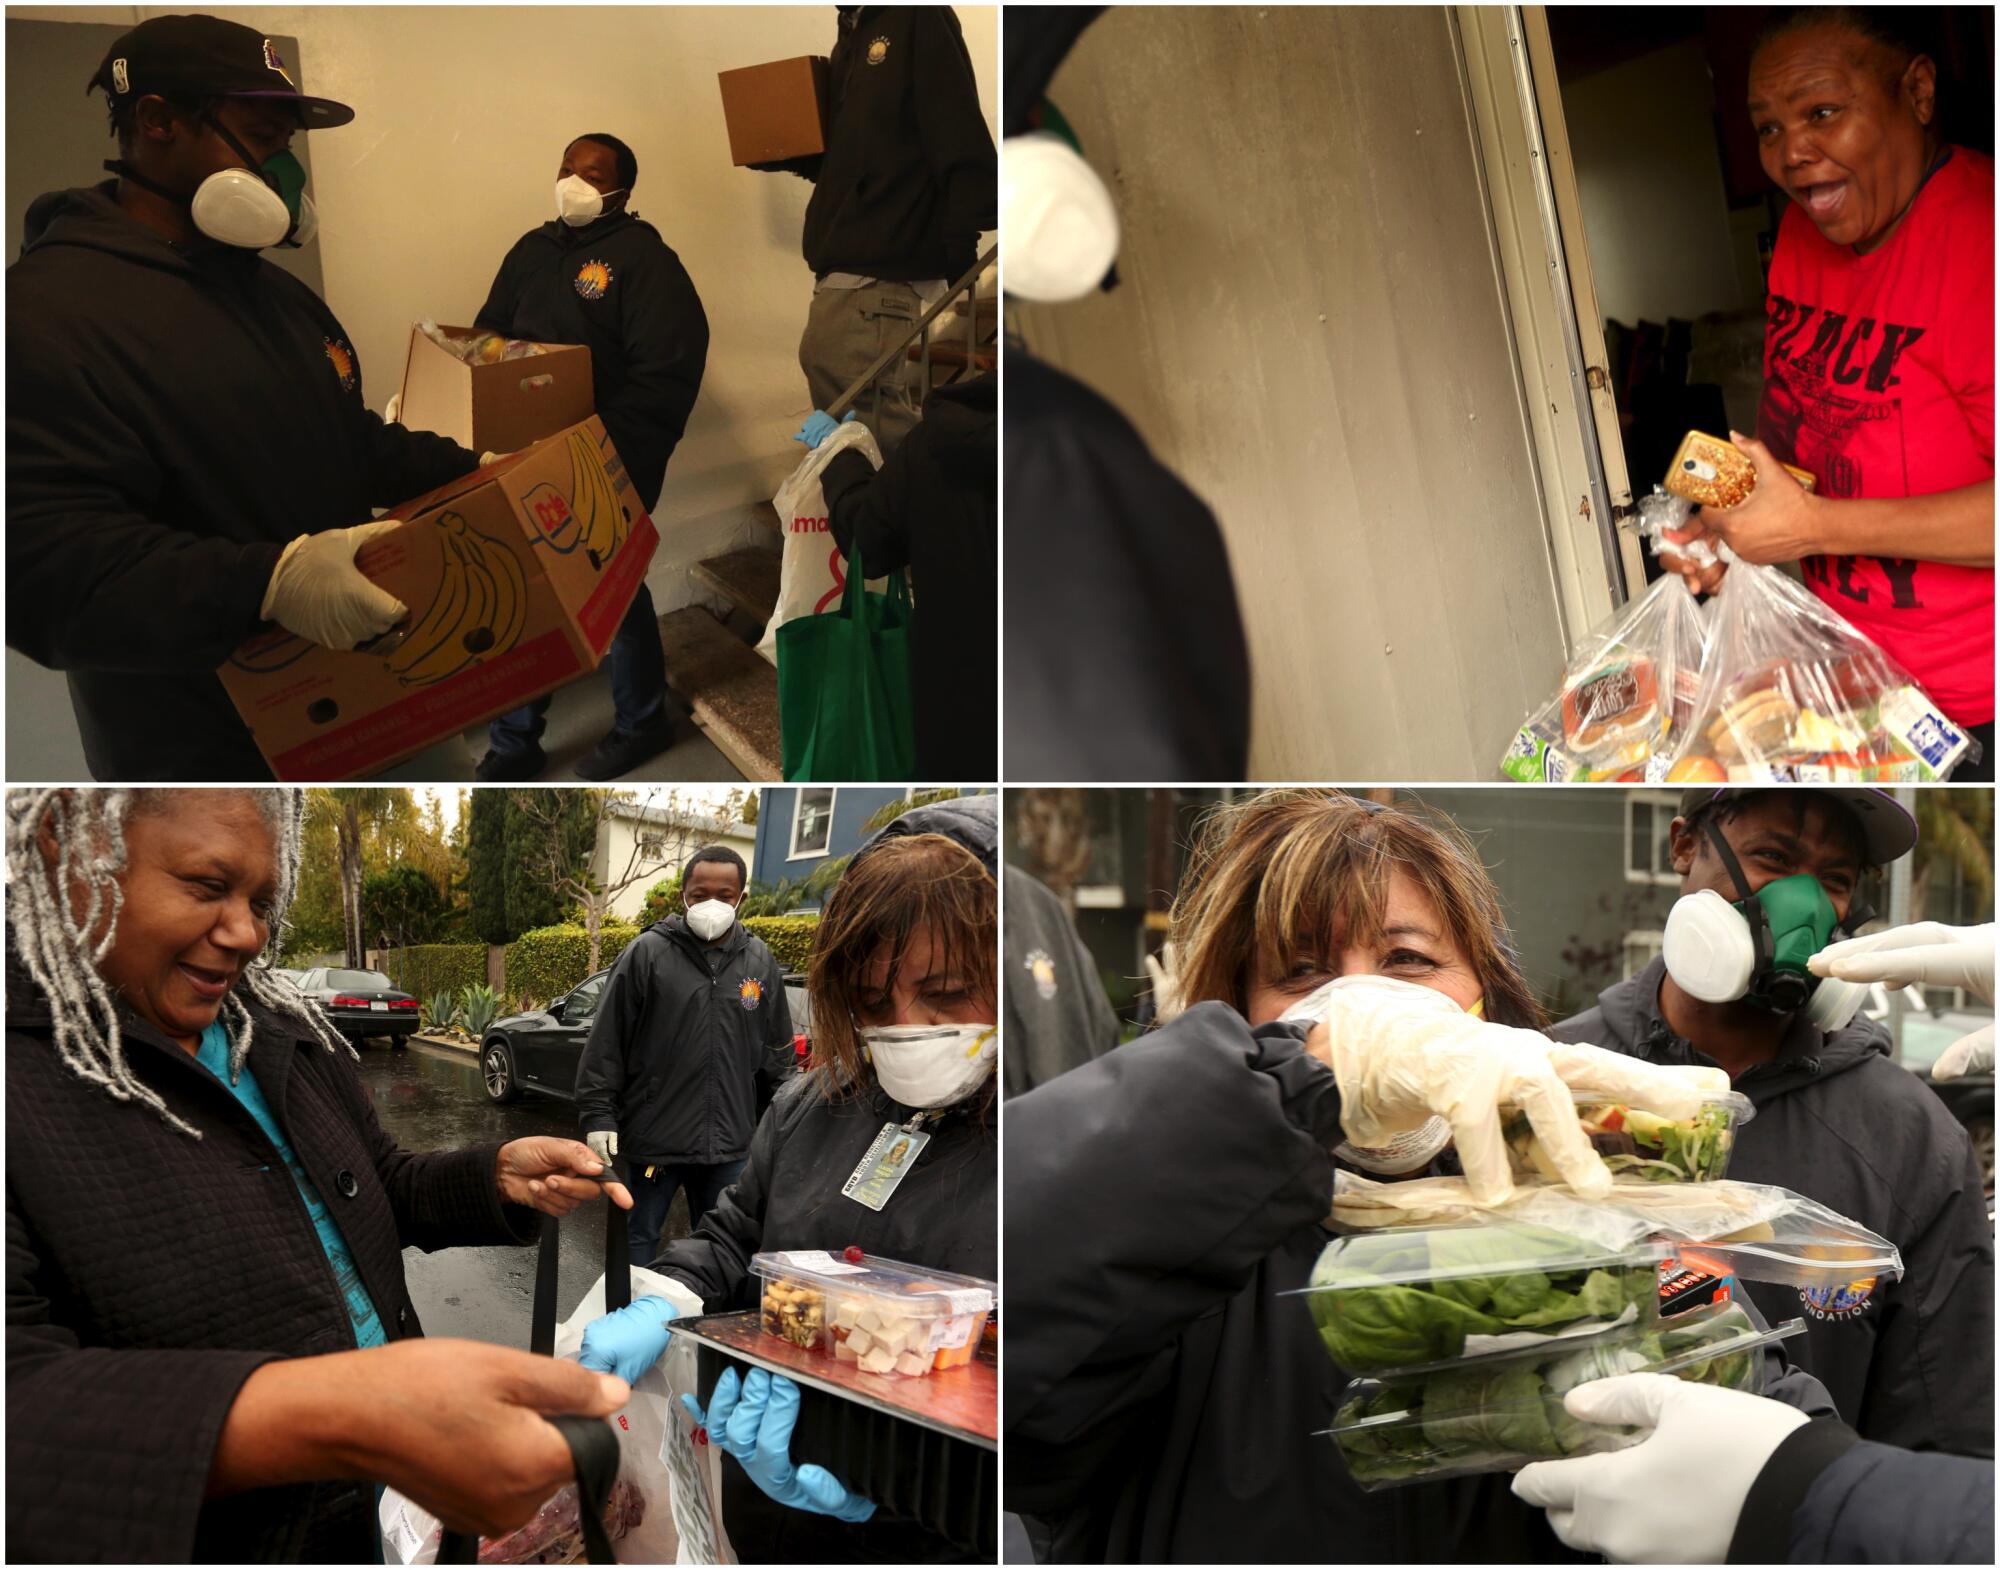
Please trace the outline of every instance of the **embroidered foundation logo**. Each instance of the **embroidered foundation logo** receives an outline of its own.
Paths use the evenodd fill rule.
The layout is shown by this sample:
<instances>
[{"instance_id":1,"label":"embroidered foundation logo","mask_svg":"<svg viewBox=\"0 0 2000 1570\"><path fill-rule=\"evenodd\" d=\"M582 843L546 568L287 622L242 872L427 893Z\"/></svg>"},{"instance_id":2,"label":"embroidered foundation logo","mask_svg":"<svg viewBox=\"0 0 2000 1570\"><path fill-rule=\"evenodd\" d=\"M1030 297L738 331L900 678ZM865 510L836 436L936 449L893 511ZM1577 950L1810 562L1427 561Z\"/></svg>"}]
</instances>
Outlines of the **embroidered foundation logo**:
<instances>
[{"instance_id":1,"label":"embroidered foundation logo","mask_svg":"<svg viewBox=\"0 0 2000 1570\"><path fill-rule=\"evenodd\" d=\"M613 280L613 272L609 265L599 260L591 260L583 264L574 281L576 292L586 300L598 300L605 296Z\"/></svg>"},{"instance_id":2,"label":"embroidered foundation logo","mask_svg":"<svg viewBox=\"0 0 2000 1570\"><path fill-rule=\"evenodd\" d=\"M335 372L344 391L353 391L357 383L357 376L354 356L350 347L340 340L327 338L323 342L326 355Z\"/></svg>"},{"instance_id":3,"label":"embroidered foundation logo","mask_svg":"<svg viewBox=\"0 0 2000 1570\"><path fill-rule=\"evenodd\" d=\"M1052 958L1045 950L1038 948L1029 952L1024 961L1024 967L1034 981L1038 995L1045 1001L1053 1000L1057 996L1058 987L1055 963Z\"/></svg>"},{"instance_id":4,"label":"embroidered foundation logo","mask_svg":"<svg viewBox=\"0 0 2000 1570\"><path fill-rule=\"evenodd\" d=\"M884 62L889 51L889 40L882 35L871 42L866 57L867 63L871 66L877 66Z\"/></svg>"},{"instance_id":5,"label":"embroidered foundation logo","mask_svg":"<svg viewBox=\"0 0 2000 1570\"><path fill-rule=\"evenodd\" d=\"M739 1000L745 1010L753 1010L760 1006L763 993L761 982L755 979L746 979L741 984L739 990Z\"/></svg>"},{"instance_id":6,"label":"embroidered foundation logo","mask_svg":"<svg viewBox=\"0 0 2000 1570\"><path fill-rule=\"evenodd\" d=\"M1831 1287L1800 1288L1800 1295L1807 1312L1819 1320L1834 1321L1856 1318L1867 1310L1879 1278L1871 1276L1847 1284Z\"/></svg>"},{"instance_id":7,"label":"embroidered foundation logo","mask_svg":"<svg viewBox=\"0 0 2000 1570\"><path fill-rule=\"evenodd\" d=\"M282 61L270 39L264 39L262 43L263 63L267 69L277 74L286 81L288 86L297 87L286 71Z\"/></svg>"}]
</instances>

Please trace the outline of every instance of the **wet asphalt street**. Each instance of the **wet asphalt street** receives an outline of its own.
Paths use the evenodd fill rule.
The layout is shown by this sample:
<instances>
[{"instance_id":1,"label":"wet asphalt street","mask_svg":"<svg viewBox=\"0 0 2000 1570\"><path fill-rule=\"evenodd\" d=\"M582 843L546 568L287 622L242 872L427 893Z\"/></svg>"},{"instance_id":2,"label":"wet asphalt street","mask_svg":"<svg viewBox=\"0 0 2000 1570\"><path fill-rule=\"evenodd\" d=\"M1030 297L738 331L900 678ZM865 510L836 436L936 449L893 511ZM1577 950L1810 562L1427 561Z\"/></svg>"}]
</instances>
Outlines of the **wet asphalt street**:
<instances>
[{"instance_id":1,"label":"wet asphalt street","mask_svg":"<svg viewBox=\"0 0 2000 1570\"><path fill-rule=\"evenodd\" d=\"M533 1134L579 1138L571 1104L531 1094L510 1105L497 1106L486 1099L473 1053L415 1043L400 1052L373 1045L363 1051L358 1071L386 1131L406 1150L422 1152L498 1143ZM533 1247L458 1248L429 1254L413 1248L404 1251L404 1264L413 1300L427 1335L474 1339L528 1348L537 1250ZM559 1319L568 1314L602 1272L603 1220L599 1206L577 1210L562 1226ZM686 1198L677 1195L664 1235L677 1238L687 1233Z\"/></svg>"}]
</instances>

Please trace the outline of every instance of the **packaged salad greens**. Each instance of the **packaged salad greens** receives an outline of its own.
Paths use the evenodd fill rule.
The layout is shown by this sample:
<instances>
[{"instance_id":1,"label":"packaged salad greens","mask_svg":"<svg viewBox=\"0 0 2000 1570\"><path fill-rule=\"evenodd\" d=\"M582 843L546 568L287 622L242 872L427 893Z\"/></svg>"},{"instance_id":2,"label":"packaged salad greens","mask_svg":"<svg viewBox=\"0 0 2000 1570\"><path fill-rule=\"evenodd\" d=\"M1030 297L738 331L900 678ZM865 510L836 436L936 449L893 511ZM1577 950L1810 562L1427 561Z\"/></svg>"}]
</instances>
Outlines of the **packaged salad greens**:
<instances>
[{"instance_id":1,"label":"packaged salad greens","mask_svg":"<svg viewBox=\"0 0 2000 1570\"><path fill-rule=\"evenodd\" d=\"M1707 1182L1725 1176L1737 1129L1754 1115L1754 1104L1740 1092L1728 1091L1709 1098L1694 1118L1674 1120L1600 1097L1576 1096L1578 1121L1616 1180L1661 1183ZM1560 1172L1545 1152L1525 1112L1504 1105L1501 1109L1502 1128L1516 1180L1562 1181Z\"/></svg>"},{"instance_id":2,"label":"packaged salad greens","mask_svg":"<svg viewBox=\"0 0 2000 1570\"><path fill-rule=\"evenodd\" d=\"M1419 1367L1546 1343L1553 1338L1582 1335L1625 1324L1650 1323L1657 1315L1657 1267L1663 1251L1647 1242L1610 1250L1546 1228L1490 1219L1487 1224L1365 1233L1334 1239L1320 1255L1304 1295L1330 1358L1348 1372L1367 1373Z\"/></svg>"},{"instance_id":3,"label":"packaged salad greens","mask_svg":"<svg viewBox=\"0 0 2000 1570\"><path fill-rule=\"evenodd\" d=\"M1796 1318L1765 1332L1736 1302L1707 1305L1656 1325L1635 1325L1580 1344L1559 1343L1541 1349L1466 1362L1428 1372L1352 1381L1343 1394L1330 1433L1355 1481L1365 1490L1476 1473L1516 1470L1532 1462L1624 1448L1643 1437L1635 1428L1581 1423L1565 1411L1563 1396L1588 1381L1628 1372L1656 1372L1757 1394L1764 1386L1764 1349L1804 1330Z\"/></svg>"}]
</instances>

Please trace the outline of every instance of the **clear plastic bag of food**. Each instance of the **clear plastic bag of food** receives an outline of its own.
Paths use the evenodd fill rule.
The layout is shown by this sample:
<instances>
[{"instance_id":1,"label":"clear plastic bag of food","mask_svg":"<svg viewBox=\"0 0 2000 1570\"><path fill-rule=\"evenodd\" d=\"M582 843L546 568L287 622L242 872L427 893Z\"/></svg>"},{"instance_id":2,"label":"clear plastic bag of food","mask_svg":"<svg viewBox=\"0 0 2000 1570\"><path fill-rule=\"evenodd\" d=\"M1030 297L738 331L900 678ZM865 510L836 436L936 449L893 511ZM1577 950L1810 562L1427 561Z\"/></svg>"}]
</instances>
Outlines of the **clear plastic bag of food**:
<instances>
[{"instance_id":1,"label":"clear plastic bag of food","mask_svg":"<svg viewBox=\"0 0 2000 1570\"><path fill-rule=\"evenodd\" d=\"M1578 644L1555 696L1525 719L1501 762L1501 773L1523 782L1637 781L1665 776L1664 759L1672 753L1692 712L1703 662L1704 616L1684 581L1671 573L1663 576Z\"/></svg>"},{"instance_id":2,"label":"clear plastic bag of food","mask_svg":"<svg viewBox=\"0 0 2000 1570\"><path fill-rule=\"evenodd\" d=\"M480 1539L477 1562L483 1565L578 1564L587 1558L575 1484L568 1484L546 1501L524 1525L501 1537ZM387 1561L409 1564L434 1564L441 1544L442 1525L421 1506L392 1490L384 1495L380 1511ZM644 1489L623 1478L614 1483L605 1504L604 1519L607 1535L615 1544L645 1520L648 1504Z\"/></svg>"},{"instance_id":3,"label":"clear plastic bag of food","mask_svg":"<svg viewBox=\"0 0 2000 1570\"><path fill-rule=\"evenodd\" d=\"M1677 782L1813 782L1907 783L1940 780L1977 754L1977 744L1946 717L1903 667L1822 601L1778 569L1739 562L1730 568L1715 596L1709 628L1709 650L1689 724L1676 735L1667 778Z\"/></svg>"},{"instance_id":4,"label":"clear plastic bag of food","mask_svg":"<svg viewBox=\"0 0 2000 1570\"><path fill-rule=\"evenodd\" d=\"M1636 529L1654 556L1666 551L1675 552L1696 568L1706 568L1720 562L1731 563L1738 559L1725 543L1718 540L1712 547L1707 539L1699 538L1683 543L1668 539L1668 532L1687 529L1696 506L1695 502L1656 486L1649 495L1640 499L1636 509Z\"/></svg>"}]
</instances>

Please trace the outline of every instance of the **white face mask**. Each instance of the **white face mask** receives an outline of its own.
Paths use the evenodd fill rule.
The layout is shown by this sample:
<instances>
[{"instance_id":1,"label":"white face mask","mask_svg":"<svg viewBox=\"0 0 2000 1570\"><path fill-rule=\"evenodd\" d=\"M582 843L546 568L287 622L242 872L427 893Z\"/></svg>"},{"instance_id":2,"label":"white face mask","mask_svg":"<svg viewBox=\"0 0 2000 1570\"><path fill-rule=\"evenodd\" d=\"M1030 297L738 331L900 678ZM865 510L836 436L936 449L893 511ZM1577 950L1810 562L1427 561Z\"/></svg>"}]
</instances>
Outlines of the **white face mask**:
<instances>
[{"instance_id":1,"label":"white face mask","mask_svg":"<svg viewBox=\"0 0 2000 1570\"><path fill-rule=\"evenodd\" d=\"M1443 1118L1434 1116L1416 1130L1394 1136L1387 1146L1363 1148L1343 1139L1333 1154L1355 1166L1382 1176L1397 1176L1421 1169L1432 1161L1452 1140L1451 1124ZM1413 989L1413 984L1376 976L1359 975L1339 978L1322 985L1280 1016L1280 1022L1320 1023L1328 1011L1330 995L1337 989L1352 991L1392 988L1405 997L1413 990L1429 991L1446 1011L1459 1012L1459 1006L1444 994L1431 989ZM1480 1013L1479 1003L1469 1012Z\"/></svg>"},{"instance_id":2,"label":"white face mask","mask_svg":"<svg viewBox=\"0 0 2000 1570\"><path fill-rule=\"evenodd\" d=\"M995 1070L999 1041L997 1027L988 1023L865 1027L859 1032L881 1085L900 1105L917 1108L938 1108L960 1101L977 1089Z\"/></svg>"},{"instance_id":3,"label":"white face mask","mask_svg":"<svg viewBox=\"0 0 2000 1570\"><path fill-rule=\"evenodd\" d=\"M724 900L710 899L686 906L686 920L689 927L701 940L713 942L727 932L735 919L735 907Z\"/></svg>"},{"instance_id":4,"label":"white face mask","mask_svg":"<svg viewBox=\"0 0 2000 1570\"><path fill-rule=\"evenodd\" d=\"M601 193L580 176L573 174L558 180L555 188L557 212L562 222L573 227L584 227L604 214L607 195L614 196L620 192Z\"/></svg>"}]
</instances>

